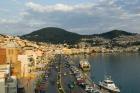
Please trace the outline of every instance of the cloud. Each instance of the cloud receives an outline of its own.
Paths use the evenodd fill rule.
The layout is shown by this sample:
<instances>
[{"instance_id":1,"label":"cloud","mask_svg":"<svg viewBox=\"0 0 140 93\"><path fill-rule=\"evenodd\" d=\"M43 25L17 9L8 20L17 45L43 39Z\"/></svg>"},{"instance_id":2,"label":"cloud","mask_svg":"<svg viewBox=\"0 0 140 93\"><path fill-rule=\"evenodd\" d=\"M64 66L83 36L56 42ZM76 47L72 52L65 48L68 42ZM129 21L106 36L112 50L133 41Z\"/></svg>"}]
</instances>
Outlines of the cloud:
<instances>
[{"instance_id":1,"label":"cloud","mask_svg":"<svg viewBox=\"0 0 140 93\"><path fill-rule=\"evenodd\" d=\"M32 2L27 3L26 5L27 9L26 11L29 14L24 16L24 20L34 20L39 21L45 24L47 25L45 26L55 26L62 27L68 29L74 29L73 32L75 31L85 33L92 33L103 30L106 31L105 28L107 29L107 26L111 27L109 26L112 24L117 24L114 22L117 22L121 20L121 15L123 16L125 12L125 11L120 8L120 6L115 5L113 1L109 0L111 1L103 0L105 1L100 1L100 3L92 3L72 5L59 4L51 5L45 5L36 4ZM104 26L101 30L100 26L99 28L100 24L104 24ZM80 30L81 28L81 32Z\"/></svg>"},{"instance_id":2,"label":"cloud","mask_svg":"<svg viewBox=\"0 0 140 93\"><path fill-rule=\"evenodd\" d=\"M13 29L15 33L28 33L35 30L46 27L53 26L60 27L66 29L66 30L82 34L88 34L99 33L115 29L120 29L132 32L134 31L140 33L140 26L139 28L140 22L140 11L139 7L140 1L138 0L134 0L132 3L132 0L99 0L95 2L94 1L89 3L88 2L84 3L74 4L66 4L62 3L50 4L41 4L33 2L29 2L25 3L24 10L19 13L18 15L19 19L0 19L0 27L4 27L3 28L2 30L6 29L7 31Z\"/></svg>"},{"instance_id":3,"label":"cloud","mask_svg":"<svg viewBox=\"0 0 140 93\"><path fill-rule=\"evenodd\" d=\"M16 2L18 0L12 0L10 1Z\"/></svg>"},{"instance_id":4,"label":"cloud","mask_svg":"<svg viewBox=\"0 0 140 93\"><path fill-rule=\"evenodd\" d=\"M0 12L9 12L9 10L8 9L0 8Z\"/></svg>"},{"instance_id":5,"label":"cloud","mask_svg":"<svg viewBox=\"0 0 140 93\"><path fill-rule=\"evenodd\" d=\"M26 3L26 6L30 9L36 12L53 12L57 11L64 12L69 12L77 10L84 10L92 8L94 5L95 4L85 4L79 5L81 4L77 5L67 5L59 3L60 4L51 5L47 5L45 6L31 2L27 2L29 3Z\"/></svg>"},{"instance_id":6,"label":"cloud","mask_svg":"<svg viewBox=\"0 0 140 93\"><path fill-rule=\"evenodd\" d=\"M53 6L42 6L38 4L32 3L34 2L30 2L26 4L26 6L34 11L39 12L45 12L58 11L69 11L73 10L73 7L68 6L61 4L57 4Z\"/></svg>"},{"instance_id":7,"label":"cloud","mask_svg":"<svg viewBox=\"0 0 140 93\"><path fill-rule=\"evenodd\" d=\"M5 19L0 19L0 24L14 24L18 22L17 20Z\"/></svg>"},{"instance_id":8,"label":"cloud","mask_svg":"<svg viewBox=\"0 0 140 93\"><path fill-rule=\"evenodd\" d=\"M18 14L22 17L27 16L30 14L27 12L20 12L20 14Z\"/></svg>"}]
</instances>

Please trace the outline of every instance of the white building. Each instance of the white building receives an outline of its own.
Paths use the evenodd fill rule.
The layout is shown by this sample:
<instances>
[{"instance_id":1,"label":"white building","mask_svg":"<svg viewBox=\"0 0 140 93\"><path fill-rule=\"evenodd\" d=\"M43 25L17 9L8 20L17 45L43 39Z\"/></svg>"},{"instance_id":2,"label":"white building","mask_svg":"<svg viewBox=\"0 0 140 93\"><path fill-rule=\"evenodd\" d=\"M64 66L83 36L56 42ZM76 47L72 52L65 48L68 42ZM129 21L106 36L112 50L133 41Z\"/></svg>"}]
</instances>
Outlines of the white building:
<instances>
[{"instance_id":1,"label":"white building","mask_svg":"<svg viewBox=\"0 0 140 93\"><path fill-rule=\"evenodd\" d=\"M2 74L2 73L6 75L9 75L10 73L10 65L0 65L0 74Z\"/></svg>"},{"instance_id":2,"label":"white building","mask_svg":"<svg viewBox=\"0 0 140 93\"><path fill-rule=\"evenodd\" d=\"M17 93L17 80L16 76L13 76L9 77L6 81L6 93Z\"/></svg>"},{"instance_id":3,"label":"white building","mask_svg":"<svg viewBox=\"0 0 140 93\"><path fill-rule=\"evenodd\" d=\"M5 82L6 76L8 76L10 73L10 65L0 65L0 93L7 93L6 90L6 80Z\"/></svg>"},{"instance_id":4,"label":"white building","mask_svg":"<svg viewBox=\"0 0 140 93\"><path fill-rule=\"evenodd\" d=\"M5 78L0 78L0 93L6 93L5 80Z\"/></svg>"},{"instance_id":5,"label":"white building","mask_svg":"<svg viewBox=\"0 0 140 93\"><path fill-rule=\"evenodd\" d=\"M30 63L28 58L30 58L26 55L19 55L18 57L18 61L22 62L21 63L21 76L25 77L28 76L30 71L29 64Z\"/></svg>"},{"instance_id":6,"label":"white building","mask_svg":"<svg viewBox=\"0 0 140 93\"><path fill-rule=\"evenodd\" d=\"M17 81L16 76L10 76L10 65L0 65L0 93L17 93Z\"/></svg>"}]
</instances>

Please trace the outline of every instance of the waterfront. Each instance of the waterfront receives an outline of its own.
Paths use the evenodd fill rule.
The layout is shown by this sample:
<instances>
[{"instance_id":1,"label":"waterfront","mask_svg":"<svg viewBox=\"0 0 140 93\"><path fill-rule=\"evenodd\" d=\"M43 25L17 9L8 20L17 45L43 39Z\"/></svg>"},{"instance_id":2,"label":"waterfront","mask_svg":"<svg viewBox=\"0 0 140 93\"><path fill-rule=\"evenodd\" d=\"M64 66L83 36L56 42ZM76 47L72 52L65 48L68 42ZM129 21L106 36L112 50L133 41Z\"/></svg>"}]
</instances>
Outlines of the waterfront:
<instances>
[{"instance_id":1,"label":"waterfront","mask_svg":"<svg viewBox=\"0 0 140 93\"><path fill-rule=\"evenodd\" d=\"M139 85L140 83L140 72L139 74L140 66L140 54L136 53L119 53L116 53L112 54L96 54L89 56L86 57L89 61L91 65L91 70L90 75L92 79L93 80L97 83L99 81L104 79L104 75L107 74L111 75L114 81L121 90L121 93L140 93ZM83 58L83 56L77 55L73 56L72 55L72 60L78 63L81 58Z\"/></svg>"}]
</instances>

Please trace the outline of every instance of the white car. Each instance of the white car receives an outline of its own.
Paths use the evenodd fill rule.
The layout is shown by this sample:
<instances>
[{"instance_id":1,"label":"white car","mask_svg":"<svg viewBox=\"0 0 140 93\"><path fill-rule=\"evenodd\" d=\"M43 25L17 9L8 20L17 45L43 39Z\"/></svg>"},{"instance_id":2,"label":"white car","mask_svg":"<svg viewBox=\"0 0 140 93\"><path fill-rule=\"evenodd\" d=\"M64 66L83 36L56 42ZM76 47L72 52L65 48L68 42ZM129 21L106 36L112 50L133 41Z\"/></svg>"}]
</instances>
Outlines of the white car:
<instances>
[{"instance_id":1,"label":"white car","mask_svg":"<svg viewBox=\"0 0 140 93\"><path fill-rule=\"evenodd\" d=\"M64 73L64 76L68 75L66 74L68 73Z\"/></svg>"},{"instance_id":2,"label":"white car","mask_svg":"<svg viewBox=\"0 0 140 93\"><path fill-rule=\"evenodd\" d=\"M89 93L93 93L94 91L93 87L89 85L85 85L85 91Z\"/></svg>"}]
</instances>

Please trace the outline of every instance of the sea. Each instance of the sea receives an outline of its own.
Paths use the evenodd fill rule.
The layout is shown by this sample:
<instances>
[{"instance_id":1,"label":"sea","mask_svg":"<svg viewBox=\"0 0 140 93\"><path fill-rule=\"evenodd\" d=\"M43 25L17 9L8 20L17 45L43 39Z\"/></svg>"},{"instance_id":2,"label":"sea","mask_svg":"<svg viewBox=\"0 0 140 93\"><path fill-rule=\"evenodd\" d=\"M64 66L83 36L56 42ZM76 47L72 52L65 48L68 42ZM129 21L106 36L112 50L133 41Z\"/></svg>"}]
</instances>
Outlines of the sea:
<instances>
[{"instance_id":1,"label":"sea","mask_svg":"<svg viewBox=\"0 0 140 93\"><path fill-rule=\"evenodd\" d=\"M89 61L91 65L90 75L89 75L90 77L93 81L94 82L98 84L100 82L98 81L103 81L105 76L108 75L110 75L112 79L119 88L120 88L121 92L122 93L140 93L140 53L96 53L98 54L86 55L75 55L71 56L72 60L78 64L80 60L81 60L85 59Z\"/></svg>"}]
</instances>

